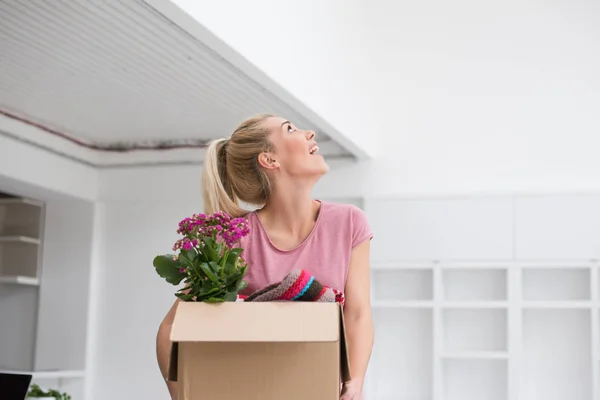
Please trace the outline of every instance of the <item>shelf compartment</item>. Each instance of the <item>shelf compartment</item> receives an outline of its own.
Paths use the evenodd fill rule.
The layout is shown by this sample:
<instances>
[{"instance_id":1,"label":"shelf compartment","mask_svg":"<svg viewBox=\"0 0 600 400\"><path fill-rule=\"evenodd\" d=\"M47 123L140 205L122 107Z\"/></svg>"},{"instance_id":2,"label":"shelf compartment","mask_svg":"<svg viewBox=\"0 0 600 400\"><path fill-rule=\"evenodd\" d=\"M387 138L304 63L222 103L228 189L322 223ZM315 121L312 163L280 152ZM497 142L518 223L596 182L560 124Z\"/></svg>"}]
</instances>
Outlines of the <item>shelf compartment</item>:
<instances>
[{"instance_id":1,"label":"shelf compartment","mask_svg":"<svg viewBox=\"0 0 600 400\"><path fill-rule=\"evenodd\" d=\"M591 324L591 310L523 310L523 371L521 393L521 398L530 399L559 400L592 400L592 386L591 357L592 351Z\"/></svg>"},{"instance_id":2,"label":"shelf compartment","mask_svg":"<svg viewBox=\"0 0 600 400\"><path fill-rule=\"evenodd\" d=\"M36 334L36 319L39 294L36 287L27 286L19 287L15 285L1 285L0 290L0 334L0 369L29 371L33 369L33 365Z\"/></svg>"},{"instance_id":3,"label":"shelf compartment","mask_svg":"<svg viewBox=\"0 0 600 400\"><path fill-rule=\"evenodd\" d=\"M23 277L37 278L38 272L38 262L39 246L26 240L4 241L0 240L0 277L25 276Z\"/></svg>"},{"instance_id":4,"label":"shelf compartment","mask_svg":"<svg viewBox=\"0 0 600 400\"><path fill-rule=\"evenodd\" d=\"M375 329L375 342L372 359L369 370L369 393L372 398L432 399L433 394L433 311L424 309L376 309L373 314Z\"/></svg>"},{"instance_id":5,"label":"shelf compartment","mask_svg":"<svg viewBox=\"0 0 600 400\"><path fill-rule=\"evenodd\" d=\"M444 353L492 352L507 352L507 310L497 309L448 309L443 311L444 337Z\"/></svg>"},{"instance_id":6,"label":"shelf compartment","mask_svg":"<svg viewBox=\"0 0 600 400\"><path fill-rule=\"evenodd\" d=\"M42 211L42 207L41 203L26 199L16 198L0 198L0 236L23 236L35 238L40 238L40 220Z\"/></svg>"},{"instance_id":7,"label":"shelf compartment","mask_svg":"<svg viewBox=\"0 0 600 400\"><path fill-rule=\"evenodd\" d=\"M372 295L374 301L429 301L433 299L433 271L430 269L403 269L401 270L376 270L372 271Z\"/></svg>"},{"instance_id":8,"label":"shelf compartment","mask_svg":"<svg viewBox=\"0 0 600 400\"><path fill-rule=\"evenodd\" d=\"M542 302L547 301L591 301L590 268L585 268L541 269L523 269L523 300L526 301Z\"/></svg>"},{"instance_id":9,"label":"shelf compartment","mask_svg":"<svg viewBox=\"0 0 600 400\"><path fill-rule=\"evenodd\" d=\"M443 361L444 377L445 400L507 400L508 396L508 362L505 360L461 360L453 359Z\"/></svg>"},{"instance_id":10,"label":"shelf compartment","mask_svg":"<svg viewBox=\"0 0 600 400\"><path fill-rule=\"evenodd\" d=\"M448 301L503 301L507 300L507 269L452 269L450 270L443 270L443 285L444 299Z\"/></svg>"}]
</instances>

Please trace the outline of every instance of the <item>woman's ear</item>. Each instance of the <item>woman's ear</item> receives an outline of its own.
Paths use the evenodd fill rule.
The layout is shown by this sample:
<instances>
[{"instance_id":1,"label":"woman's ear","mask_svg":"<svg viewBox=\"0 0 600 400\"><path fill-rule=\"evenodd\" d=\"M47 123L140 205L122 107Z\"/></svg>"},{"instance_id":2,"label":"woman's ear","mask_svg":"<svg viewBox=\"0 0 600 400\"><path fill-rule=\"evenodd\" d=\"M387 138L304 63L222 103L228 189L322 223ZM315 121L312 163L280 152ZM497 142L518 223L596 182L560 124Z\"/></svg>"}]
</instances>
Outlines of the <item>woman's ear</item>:
<instances>
[{"instance_id":1,"label":"woman's ear","mask_svg":"<svg viewBox=\"0 0 600 400\"><path fill-rule=\"evenodd\" d=\"M258 155L258 162L263 168L268 169L275 169L279 168L280 164L274 159L271 153L264 152Z\"/></svg>"}]
</instances>

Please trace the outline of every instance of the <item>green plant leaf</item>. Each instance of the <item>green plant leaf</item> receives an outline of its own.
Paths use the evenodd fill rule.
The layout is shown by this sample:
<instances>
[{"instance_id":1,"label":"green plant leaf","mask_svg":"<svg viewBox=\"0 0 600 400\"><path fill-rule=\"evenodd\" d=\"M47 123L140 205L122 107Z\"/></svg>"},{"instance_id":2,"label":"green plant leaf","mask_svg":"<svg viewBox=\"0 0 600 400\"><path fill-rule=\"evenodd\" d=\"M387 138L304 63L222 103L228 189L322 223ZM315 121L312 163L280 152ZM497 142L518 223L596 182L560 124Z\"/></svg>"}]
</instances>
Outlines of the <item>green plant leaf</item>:
<instances>
[{"instance_id":1,"label":"green plant leaf","mask_svg":"<svg viewBox=\"0 0 600 400\"><path fill-rule=\"evenodd\" d=\"M212 297L205 300L205 302L210 303L220 303L225 301L221 298L216 298Z\"/></svg>"},{"instance_id":2,"label":"green plant leaf","mask_svg":"<svg viewBox=\"0 0 600 400\"><path fill-rule=\"evenodd\" d=\"M176 293L175 295L179 298L185 301L189 301L193 299L195 297L194 294L190 293Z\"/></svg>"},{"instance_id":3,"label":"green plant leaf","mask_svg":"<svg viewBox=\"0 0 600 400\"><path fill-rule=\"evenodd\" d=\"M165 254L167 255L161 255L154 257L153 264L159 276L163 277L166 281L174 285L178 285L183 279L186 276L180 273L181 264L177 261L173 260L173 255Z\"/></svg>"},{"instance_id":4,"label":"green plant leaf","mask_svg":"<svg viewBox=\"0 0 600 400\"><path fill-rule=\"evenodd\" d=\"M217 287L213 287L207 290L206 291L204 287L202 287L199 292L199 298L200 296L205 297L211 297L215 295L221 291L221 289Z\"/></svg>"},{"instance_id":5,"label":"green plant leaf","mask_svg":"<svg viewBox=\"0 0 600 400\"><path fill-rule=\"evenodd\" d=\"M224 301L229 302L235 302L237 298L237 292L235 291L230 291L232 292L227 292L225 296L224 297Z\"/></svg>"},{"instance_id":6,"label":"green plant leaf","mask_svg":"<svg viewBox=\"0 0 600 400\"><path fill-rule=\"evenodd\" d=\"M204 250L209 261L218 262L220 261L220 257L216 250L216 243L211 239L213 238L206 238L204 242L205 242Z\"/></svg>"},{"instance_id":7,"label":"green plant leaf","mask_svg":"<svg viewBox=\"0 0 600 400\"><path fill-rule=\"evenodd\" d=\"M193 264L195 259L197 255L196 251L192 250L182 250L184 249L180 250L179 256L180 260L182 260L185 265L189 265Z\"/></svg>"},{"instance_id":8,"label":"green plant leaf","mask_svg":"<svg viewBox=\"0 0 600 400\"><path fill-rule=\"evenodd\" d=\"M234 248L232 249L231 249L228 255L226 262L226 267L225 274L228 275L232 274L235 270L237 265L237 262L243 249L238 248Z\"/></svg>"},{"instance_id":9,"label":"green plant leaf","mask_svg":"<svg viewBox=\"0 0 600 400\"><path fill-rule=\"evenodd\" d=\"M237 283L236 287L236 291L239 292L245 289L248 285L247 281L243 280L239 280Z\"/></svg>"},{"instance_id":10,"label":"green plant leaf","mask_svg":"<svg viewBox=\"0 0 600 400\"><path fill-rule=\"evenodd\" d=\"M215 283L219 283L219 279L218 278L211 269L207 263L201 263L199 266L206 275L211 281Z\"/></svg>"},{"instance_id":11,"label":"green plant leaf","mask_svg":"<svg viewBox=\"0 0 600 400\"><path fill-rule=\"evenodd\" d=\"M217 262L211 261L208 263L211 268L216 275L219 275L221 270L221 266Z\"/></svg>"}]
</instances>

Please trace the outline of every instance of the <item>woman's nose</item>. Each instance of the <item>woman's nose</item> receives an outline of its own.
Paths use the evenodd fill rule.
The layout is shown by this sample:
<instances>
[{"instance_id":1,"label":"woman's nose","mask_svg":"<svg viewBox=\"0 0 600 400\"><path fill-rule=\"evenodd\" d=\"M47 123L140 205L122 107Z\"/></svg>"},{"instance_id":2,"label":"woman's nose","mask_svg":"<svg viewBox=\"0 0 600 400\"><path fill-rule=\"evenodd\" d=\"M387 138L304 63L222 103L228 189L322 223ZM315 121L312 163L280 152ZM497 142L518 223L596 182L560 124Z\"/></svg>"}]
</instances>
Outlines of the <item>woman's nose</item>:
<instances>
[{"instance_id":1,"label":"woman's nose","mask_svg":"<svg viewBox=\"0 0 600 400\"><path fill-rule=\"evenodd\" d=\"M308 130L306 134L307 140L311 140L312 139L316 136L315 132L311 130Z\"/></svg>"}]
</instances>

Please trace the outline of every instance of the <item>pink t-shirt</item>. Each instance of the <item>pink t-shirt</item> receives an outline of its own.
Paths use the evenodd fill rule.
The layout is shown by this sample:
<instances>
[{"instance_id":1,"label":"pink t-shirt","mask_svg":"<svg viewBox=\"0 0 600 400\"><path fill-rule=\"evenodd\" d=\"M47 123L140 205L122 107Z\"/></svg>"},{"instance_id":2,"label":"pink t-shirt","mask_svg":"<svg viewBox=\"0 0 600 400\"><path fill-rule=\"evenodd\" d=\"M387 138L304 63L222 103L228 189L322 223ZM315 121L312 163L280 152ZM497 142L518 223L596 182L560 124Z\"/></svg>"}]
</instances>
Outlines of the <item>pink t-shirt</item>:
<instances>
[{"instance_id":1,"label":"pink t-shirt","mask_svg":"<svg viewBox=\"0 0 600 400\"><path fill-rule=\"evenodd\" d=\"M306 239L296 248L289 250L281 250L273 245L255 212L248 213L247 218L250 230L250 234L241 240L240 245L244 250L242 255L248 263L248 267L245 279L249 284L242 294L248 294L280 281L293 269L303 269L309 272L323 284L344 292L347 277L352 249L363 241L372 239L373 235L364 212L354 205L338 204L321 201L321 207L314 228Z\"/></svg>"}]
</instances>

